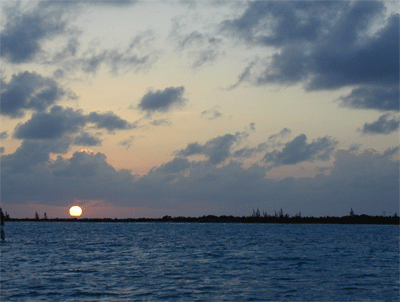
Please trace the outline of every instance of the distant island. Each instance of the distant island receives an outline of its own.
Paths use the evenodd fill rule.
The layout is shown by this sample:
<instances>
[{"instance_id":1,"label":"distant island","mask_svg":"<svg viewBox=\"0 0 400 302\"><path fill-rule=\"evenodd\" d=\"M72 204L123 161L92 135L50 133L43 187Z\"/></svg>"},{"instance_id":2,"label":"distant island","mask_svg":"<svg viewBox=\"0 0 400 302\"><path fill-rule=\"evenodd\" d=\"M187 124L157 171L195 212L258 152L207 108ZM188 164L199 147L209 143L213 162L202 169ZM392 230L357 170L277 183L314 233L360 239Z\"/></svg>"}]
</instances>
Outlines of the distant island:
<instances>
[{"instance_id":1,"label":"distant island","mask_svg":"<svg viewBox=\"0 0 400 302\"><path fill-rule=\"evenodd\" d=\"M305 216L304 217L299 213L294 216L290 216L289 214L284 214L282 210L280 212L273 215L269 215L266 213L261 214L258 209L253 211L253 214L249 216L228 216L224 215L220 216L210 215L198 217L185 217L181 216L177 217L172 217L167 215L161 218L80 218L47 218L47 215L40 219L36 212L35 218L10 218L9 215L5 215L4 220L9 221L64 222L102 222L106 223L121 222L136 222L185 223L270 223L293 224L366 224L389 225L400 225L400 219L397 213L392 216L383 216L355 215L352 209L349 215L340 217L328 216L321 217Z\"/></svg>"}]
</instances>

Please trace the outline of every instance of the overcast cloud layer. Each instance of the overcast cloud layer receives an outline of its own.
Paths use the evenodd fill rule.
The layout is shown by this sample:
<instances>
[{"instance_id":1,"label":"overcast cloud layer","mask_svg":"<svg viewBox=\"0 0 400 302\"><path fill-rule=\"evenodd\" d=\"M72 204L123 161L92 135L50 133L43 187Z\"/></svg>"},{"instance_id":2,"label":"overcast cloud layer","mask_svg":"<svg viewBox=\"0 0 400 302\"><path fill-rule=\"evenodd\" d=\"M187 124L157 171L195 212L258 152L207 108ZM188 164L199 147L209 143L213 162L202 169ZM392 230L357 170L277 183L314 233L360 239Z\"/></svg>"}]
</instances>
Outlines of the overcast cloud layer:
<instances>
[{"instance_id":1,"label":"overcast cloud layer","mask_svg":"<svg viewBox=\"0 0 400 302\"><path fill-rule=\"evenodd\" d=\"M195 2L159 3L122 0L118 1L2 1L1 6L2 22L0 27L1 53L1 198L3 208L17 204L59 206L84 205L96 200L113 207L146 208L155 215L196 214L221 214L248 215L254 207L269 211L283 209L291 214L300 211L306 215L346 215L351 207L358 213L375 214L398 212L399 198L399 14L388 1L303 1Z\"/></svg>"}]
</instances>

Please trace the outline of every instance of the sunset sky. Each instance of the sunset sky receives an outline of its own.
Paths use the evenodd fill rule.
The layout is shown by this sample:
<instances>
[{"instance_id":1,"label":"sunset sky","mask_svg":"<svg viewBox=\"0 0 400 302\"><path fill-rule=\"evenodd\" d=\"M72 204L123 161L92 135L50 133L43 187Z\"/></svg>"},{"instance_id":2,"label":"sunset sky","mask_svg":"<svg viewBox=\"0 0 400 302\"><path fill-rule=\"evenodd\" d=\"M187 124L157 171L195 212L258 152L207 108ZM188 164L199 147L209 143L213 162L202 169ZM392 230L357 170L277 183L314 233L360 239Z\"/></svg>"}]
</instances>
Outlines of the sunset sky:
<instances>
[{"instance_id":1,"label":"sunset sky","mask_svg":"<svg viewBox=\"0 0 400 302\"><path fill-rule=\"evenodd\" d=\"M1 4L1 206L12 218L34 217L34 212L53 218L69 217L68 210L73 204L83 207L83 217L144 217L222 215L250 215L256 207L271 214L280 210L293 215L300 211L303 216L343 216L353 207L355 214L392 215L399 212L399 11L397 1L137 1L14 1L3 0Z\"/></svg>"}]
</instances>

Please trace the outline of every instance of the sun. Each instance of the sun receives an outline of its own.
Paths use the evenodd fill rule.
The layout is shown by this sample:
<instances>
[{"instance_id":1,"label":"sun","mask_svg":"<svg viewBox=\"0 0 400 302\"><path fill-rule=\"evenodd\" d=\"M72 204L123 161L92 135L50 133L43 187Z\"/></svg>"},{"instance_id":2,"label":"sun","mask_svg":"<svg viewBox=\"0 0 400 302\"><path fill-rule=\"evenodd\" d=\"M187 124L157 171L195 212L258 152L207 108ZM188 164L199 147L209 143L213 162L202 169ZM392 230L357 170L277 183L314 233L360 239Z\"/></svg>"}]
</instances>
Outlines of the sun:
<instances>
[{"instance_id":1,"label":"sun","mask_svg":"<svg viewBox=\"0 0 400 302\"><path fill-rule=\"evenodd\" d=\"M78 206L72 206L69 210L69 214L74 217L78 217L82 215L82 208Z\"/></svg>"}]
</instances>

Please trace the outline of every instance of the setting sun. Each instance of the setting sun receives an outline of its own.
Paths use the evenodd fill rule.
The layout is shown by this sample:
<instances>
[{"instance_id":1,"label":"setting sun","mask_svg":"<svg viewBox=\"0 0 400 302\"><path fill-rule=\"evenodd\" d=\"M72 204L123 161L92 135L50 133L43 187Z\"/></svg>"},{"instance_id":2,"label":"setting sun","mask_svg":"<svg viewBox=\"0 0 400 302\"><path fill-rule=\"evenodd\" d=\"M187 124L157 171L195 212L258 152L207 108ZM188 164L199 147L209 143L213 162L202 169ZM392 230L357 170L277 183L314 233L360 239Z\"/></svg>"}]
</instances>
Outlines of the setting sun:
<instances>
[{"instance_id":1,"label":"setting sun","mask_svg":"<svg viewBox=\"0 0 400 302\"><path fill-rule=\"evenodd\" d=\"M78 217L82 215L82 208L78 206L72 206L69 210L69 214L74 217Z\"/></svg>"}]
</instances>

